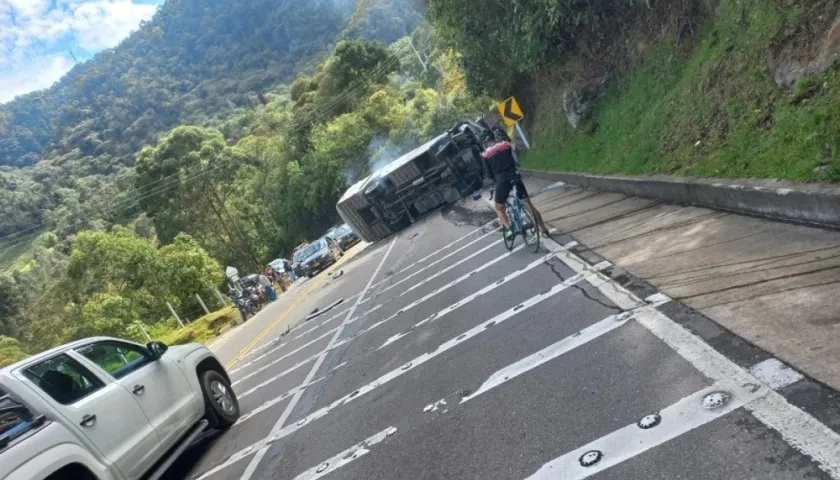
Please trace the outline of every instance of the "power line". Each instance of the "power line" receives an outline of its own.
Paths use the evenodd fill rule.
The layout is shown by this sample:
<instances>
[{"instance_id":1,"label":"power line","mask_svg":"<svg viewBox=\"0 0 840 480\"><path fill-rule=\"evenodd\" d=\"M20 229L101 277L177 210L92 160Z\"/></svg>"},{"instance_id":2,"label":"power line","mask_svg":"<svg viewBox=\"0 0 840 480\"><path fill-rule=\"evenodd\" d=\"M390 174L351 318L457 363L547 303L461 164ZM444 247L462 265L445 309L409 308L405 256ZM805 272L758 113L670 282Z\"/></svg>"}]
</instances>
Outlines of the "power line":
<instances>
[{"instance_id":1,"label":"power line","mask_svg":"<svg viewBox=\"0 0 840 480\"><path fill-rule=\"evenodd\" d=\"M300 123L290 133L298 133L308 126L313 125L333 111L345 101L372 84L375 78L385 73L399 62L399 58L394 57L379 64L369 76L373 78L363 78L355 81L338 96L333 98L319 111L313 112L308 119ZM137 205L144 199L151 197L176 186L177 184L159 186L139 197L117 205L100 213L111 213L121 211ZM206 174L225 167L228 160L217 165L205 167L195 174L179 180L178 185L181 181L188 182ZM28 238L10 240L0 243L0 247L5 247L0 253L4 253L18 245L29 241ZM0 240L19 235L26 232L45 227L51 222L47 221L32 227L0 237ZM188 169L160 178L151 183L146 187L164 182L172 178L190 172ZM69 224L76 225L91 217L85 217ZM130 172L125 175L116 177L115 179L124 178L137 172ZM133 191L129 191L119 196L125 197Z\"/></svg>"},{"instance_id":2,"label":"power line","mask_svg":"<svg viewBox=\"0 0 840 480\"><path fill-rule=\"evenodd\" d=\"M298 128L292 129L291 134L298 133L308 126L313 125L325 115L333 110L346 100L370 85L371 80L365 83L358 79L342 93L323 106L321 111L314 112L309 118L298 124ZM144 199L176 186L172 185L148 192L139 198L130 200L121 205L117 205L100 213L110 213L120 211L136 205ZM200 171L191 179L189 175L182 181L190 181L194 178L225 167L224 162L216 166L200 167L193 167ZM377 77L397 63L398 59L392 58L378 66L371 75ZM51 223L47 221L20 231L0 237L0 240L44 227ZM190 168L163 177L148 184L147 187L166 181L176 176L190 173ZM128 191L118 196L125 197L133 191ZM124 178L137 172L131 172L118 178ZM0 244L0 246L5 246L14 240ZM85 218L79 220L71 225L79 224ZM26 239L11 246L25 242Z\"/></svg>"}]
</instances>

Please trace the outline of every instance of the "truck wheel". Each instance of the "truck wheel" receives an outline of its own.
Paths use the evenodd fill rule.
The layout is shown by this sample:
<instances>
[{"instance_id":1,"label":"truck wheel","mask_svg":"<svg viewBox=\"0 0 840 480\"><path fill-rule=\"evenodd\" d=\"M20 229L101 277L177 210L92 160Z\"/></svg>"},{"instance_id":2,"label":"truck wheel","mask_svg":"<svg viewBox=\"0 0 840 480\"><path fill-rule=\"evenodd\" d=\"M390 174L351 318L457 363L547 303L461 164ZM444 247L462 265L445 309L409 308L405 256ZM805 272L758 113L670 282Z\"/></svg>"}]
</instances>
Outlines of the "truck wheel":
<instances>
[{"instance_id":1,"label":"truck wheel","mask_svg":"<svg viewBox=\"0 0 840 480\"><path fill-rule=\"evenodd\" d=\"M226 429L232 426L240 416L240 410L238 401L234 392L229 382L218 372L214 370L209 370L202 373L200 377L201 386L204 397L208 415L213 427L221 429Z\"/></svg>"}]
</instances>

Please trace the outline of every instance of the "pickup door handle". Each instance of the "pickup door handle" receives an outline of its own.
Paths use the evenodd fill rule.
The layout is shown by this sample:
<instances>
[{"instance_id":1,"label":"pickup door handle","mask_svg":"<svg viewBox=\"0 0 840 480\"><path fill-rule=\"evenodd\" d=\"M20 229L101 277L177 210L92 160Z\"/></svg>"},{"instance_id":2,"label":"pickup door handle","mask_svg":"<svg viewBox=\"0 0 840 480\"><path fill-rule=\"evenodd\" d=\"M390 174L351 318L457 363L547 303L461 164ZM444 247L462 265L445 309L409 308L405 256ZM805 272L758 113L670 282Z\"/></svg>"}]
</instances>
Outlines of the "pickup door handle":
<instances>
[{"instance_id":1,"label":"pickup door handle","mask_svg":"<svg viewBox=\"0 0 840 480\"><path fill-rule=\"evenodd\" d=\"M82 420L80 423L80 425L85 427L89 427L94 425L96 420L96 415L84 415Z\"/></svg>"},{"instance_id":2,"label":"pickup door handle","mask_svg":"<svg viewBox=\"0 0 840 480\"><path fill-rule=\"evenodd\" d=\"M141 395L144 393L145 389L144 385L135 385L132 391L135 395Z\"/></svg>"}]
</instances>

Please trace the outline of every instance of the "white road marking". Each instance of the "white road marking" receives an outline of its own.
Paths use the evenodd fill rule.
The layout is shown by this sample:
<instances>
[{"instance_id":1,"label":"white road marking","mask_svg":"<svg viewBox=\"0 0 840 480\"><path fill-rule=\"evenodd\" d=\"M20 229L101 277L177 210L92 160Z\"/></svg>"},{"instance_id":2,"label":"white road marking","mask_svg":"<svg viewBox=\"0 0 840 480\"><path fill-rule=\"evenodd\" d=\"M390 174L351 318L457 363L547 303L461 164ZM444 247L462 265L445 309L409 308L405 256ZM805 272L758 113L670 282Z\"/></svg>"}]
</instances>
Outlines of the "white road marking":
<instances>
[{"instance_id":1,"label":"white road marking","mask_svg":"<svg viewBox=\"0 0 840 480\"><path fill-rule=\"evenodd\" d=\"M241 358L244 359L254 355L263 350L275 346L281 339L281 337L276 337L259 346L254 348ZM307 326L308 322L301 322L294 327L290 329L289 333L291 333L301 329ZM349 302L358 296L360 292L349 297L345 298L345 302ZM232 373L239 369L235 369L228 373ZM346 312L349 308L342 312ZM340 313L335 316L338 316L342 313Z\"/></svg>"},{"instance_id":2,"label":"white road marking","mask_svg":"<svg viewBox=\"0 0 840 480\"><path fill-rule=\"evenodd\" d=\"M423 413L427 413L436 411L440 409L440 407L448 405L445 399L441 399L436 402L433 403L428 405L423 409Z\"/></svg>"},{"instance_id":3,"label":"white road marking","mask_svg":"<svg viewBox=\"0 0 840 480\"><path fill-rule=\"evenodd\" d=\"M626 324L633 316L633 312L624 312L613 315L574 334L565 338L494 373L473 393L461 399L462 404L484 393L552 360L592 341Z\"/></svg>"},{"instance_id":4,"label":"white road marking","mask_svg":"<svg viewBox=\"0 0 840 480\"><path fill-rule=\"evenodd\" d=\"M347 313L347 317L344 323L337 329L324 352L318 358L302 383L307 384L311 382L313 378L320 368L330 348L336 343L343 331L345 324L351 319L353 314L367 291L371 286L388 257L396 242L398 236L395 236L374 272L354 304L353 308ZM273 435L282 430L285 423L293 410L301 398L303 389L294 394L291 400L280 417L272 428L270 435ZM241 480L249 480L253 475L257 467L264 457L268 449L268 444L258 450L246 468L241 477Z\"/></svg>"},{"instance_id":5,"label":"white road marking","mask_svg":"<svg viewBox=\"0 0 840 480\"><path fill-rule=\"evenodd\" d=\"M645 298L645 302L656 308L665 304L673 300L668 296L662 293L656 293Z\"/></svg>"},{"instance_id":6,"label":"white road marking","mask_svg":"<svg viewBox=\"0 0 840 480\"><path fill-rule=\"evenodd\" d=\"M265 402L242 416L237 420L236 425L238 425L266 410L272 407L301 391L323 380L328 377L321 377L314 380L307 384L302 384L283 394Z\"/></svg>"},{"instance_id":7,"label":"white road marking","mask_svg":"<svg viewBox=\"0 0 840 480\"><path fill-rule=\"evenodd\" d=\"M501 241L497 241L486 246L444 269L436 271L434 275L428 276L401 294L401 296L433 280L439 276L459 266L492 248L501 244ZM382 290L380 293L384 293L393 288L398 286L412 278L437 264L439 262L435 262L417 271ZM440 260L443 260L448 257L445 257ZM464 247L470 246L469 244Z\"/></svg>"},{"instance_id":8,"label":"white road marking","mask_svg":"<svg viewBox=\"0 0 840 480\"><path fill-rule=\"evenodd\" d=\"M322 322L308 330L291 339L292 341L297 340L317 329L335 320L348 311L349 311L349 307L348 309L343 311L332 317ZM382 303L371 308L367 310L361 315L353 318L348 323L354 322L363 316L374 312L383 307Z\"/></svg>"},{"instance_id":9,"label":"white road marking","mask_svg":"<svg viewBox=\"0 0 840 480\"><path fill-rule=\"evenodd\" d=\"M656 426L646 429L641 428L637 423L630 424L597 440L565 454L545 464L534 474L528 477L529 480L573 480L584 479L618 464L714 420L768 393L768 389L763 387L753 392L749 389L738 385L723 383L719 383L684 398L659 412L662 421ZM703 400L706 395L722 391L729 395L728 402L716 408L710 409L705 407ZM603 455L595 464L585 467L581 465L581 459L588 452L598 451ZM593 460L599 457L591 456Z\"/></svg>"},{"instance_id":10,"label":"white road marking","mask_svg":"<svg viewBox=\"0 0 840 480\"><path fill-rule=\"evenodd\" d=\"M326 338L342 329L344 325L340 325L332 329L328 330L318 337L277 358L266 364L237 379L232 385L235 386L261 372L271 367L287 358L320 341ZM243 365L240 369L244 368L262 359L262 356Z\"/></svg>"},{"instance_id":11,"label":"white road marking","mask_svg":"<svg viewBox=\"0 0 840 480\"><path fill-rule=\"evenodd\" d=\"M343 346L356 338L377 328L391 321L403 313L434 297L439 293L470 277L476 272L480 271L523 248L521 246L467 274L411 303L389 317L375 322L351 337L342 339L324 350L305 359L286 370L266 380L246 391L242 396L247 396L279 379L303 365L336 348ZM469 303L492 290L508 283L515 278L541 265L556 254L549 254L541 258L461 300L446 307L414 325L408 332L396 335L387 340L379 349L383 348L406 336L420 326L437 319ZM338 326L326 332L319 337L272 361L236 380L233 384L235 386L244 380L270 368L295 353L321 340L342 326ZM248 366L262 359L282 347L282 345L275 349L242 365L240 369ZM352 318L343 324L345 326L356 321L363 316L376 310L383 305L379 305L359 316Z\"/></svg>"},{"instance_id":12,"label":"white road marking","mask_svg":"<svg viewBox=\"0 0 840 480\"><path fill-rule=\"evenodd\" d=\"M802 374L786 365L776 358L770 358L758 363L749 369L750 374L751 374L774 390L777 390L800 380L804 378Z\"/></svg>"},{"instance_id":13,"label":"white road marking","mask_svg":"<svg viewBox=\"0 0 840 480\"><path fill-rule=\"evenodd\" d=\"M419 356L360 388L311 413L297 422L283 427L278 430L274 429L266 438L236 453L220 464L201 475L198 480L203 480L232 465L246 457L256 450L264 455L266 450L269 445L290 435L306 425L327 415L338 408L351 402L430 361L455 347L505 321L558 294L568 288L567 282L573 279L568 279L545 292L532 297L484 322L441 344L434 350ZM262 457L255 456L246 472L249 476L253 473L253 469ZM578 281L585 280L596 275L597 272L590 267ZM288 415L285 411L281 419L284 423Z\"/></svg>"},{"instance_id":14,"label":"white road marking","mask_svg":"<svg viewBox=\"0 0 840 480\"><path fill-rule=\"evenodd\" d=\"M523 268L513 272L505 277L449 306L438 312L431 315L412 326L408 331L397 334L387 339L378 349L384 348L402 339L418 328L428 323L438 320L443 316L463 306L501 286L509 284L512 280L525 273L543 264L548 260L561 254L561 253L551 253L527 265ZM563 284L570 286L580 281L585 277L581 274L578 274L564 281ZM604 262L591 268L597 270L602 270L612 265L608 262ZM439 291L435 291L429 295L434 295Z\"/></svg>"},{"instance_id":15,"label":"white road marking","mask_svg":"<svg viewBox=\"0 0 840 480\"><path fill-rule=\"evenodd\" d=\"M314 324L307 330L301 333L290 339L290 341L295 341L308 334L311 333L326 324L340 318L344 314L349 311L349 307L348 309L338 313L330 318L319 323Z\"/></svg>"},{"instance_id":16,"label":"white road marking","mask_svg":"<svg viewBox=\"0 0 840 480\"><path fill-rule=\"evenodd\" d=\"M760 422L779 432L786 442L807 456L811 457L821 468L835 478L840 478L840 434L830 429L806 412L791 404L781 395L772 390L766 396L746 406ZM636 320L668 345L703 374L717 382L730 382L740 385L751 384L759 386L762 382L699 338L657 310L647 309L637 312ZM604 280L597 287L602 293L620 308L628 310L642 302L632 293L599 273ZM583 260L568 251L566 256L559 258L575 271L591 268ZM546 239L544 243L555 249L564 249L550 239Z\"/></svg>"},{"instance_id":17,"label":"white road marking","mask_svg":"<svg viewBox=\"0 0 840 480\"><path fill-rule=\"evenodd\" d=\"M402 269L399 273L401 273L419 264L423 263L451 246L456 244L464 240L477 233L481 233L498 221L494 219L482 226L449 243L449 244L443 246L437 250ZM482 235L483 239L486 235Z\"/></svg>"},{"instance_id":18,"label":"white road marking","mask_svg":"<svg viewBox=\"0 0 840 480\"><path fill-rule=\"evenodd\" d=\"M375 288L388 280L406 272L418 265L425 262L426 260L439 253L460 240L460 239L445 246L426 257L403 268L397 272L382 280L373 285L373 288ZM439 263L469 247L481 240L497 232L494 228L465 245L424 267L421 271L429 268Z\"/></svg>"},{"instance_id":19,"label":"white road marking","mask_svg":"<svg viewBox=\"0 0 840 480\"><path fill-rule=\"evenodd\" d=\"M476 273L491 266L505 258L522 249L523 245L499 257L471 272L437 290L438 293L450 287ZM432 276L399 295L402 296L418 287L420 285L424 284L470 259L496 245L496 241L455 264L447 268L436 273ZM438 263L442 260L447 258L451 255L457 253L463 249L468 247L477 241L495 232L491 231L490 233L483 235L474 241L457 250L410 276L386 288L381 292L384 292L400 284L412 276ZM317 325L299 334L290 340L296 340L316 330L325 324L334 320L354 307L349 307ZM285 344L282 344L245 363L240 365L229 373L232 375L280 349ZM378 305L365 312L362 316L366 315L375 311L382 307L382 305ZM358 304L366 303L370 301L371 297L363 298ZM293 332L306 325L304 322L290 331ZM427 259L435 254L440 252L440 250L424 258ZM412 267L409 266L397 273L396 275ZM381 281L370 287L374 288L383 282ZM351 323L360 317L352 319L347 323ZM348 300L360 295L356 294L349 298ZM455 243L470 235L468 235L452 243ZM411 265L415 265L424 261L422 260ZM266 347L262 346L261 349ZM242 379L237 380L241 381Z\"/></svg>"},{"instance_id":20,"label":"white road marking","mask_svg":"<svg viewBox=\"0 0 840 480\"><path fill-rule=\"evenodd\" d=\"M333 472L370 452L370 448L396 433L397 429L393 426L372 436L358 444L328 459L309 469L296 477L295 480L314 480L327 475Z\"/></svg>"},{"instance_id":21,"label":"white road marking","mask_svg":"<svg viewBox=\"0 0 840 480\"><path fill-rule=\"evenodd\" d=\"M273 360L269 363L246 375L236 380L233 385L240 383L241 381L261 372L287 358L291 355L297 353L303 349L327 337L330 333L335 332L338 328L342 328L342 324L325 332L319 337L312 340L292 351L280 357ZM230 372L231 375L271 355L282 348L286 344L284 343L260 356L242 365L238 368ZM354 317L344 323L343 326L348 325L358 320L364 316L377 310L383 306L378 305L370 309L360 316ZM330 318L316 327L320 327L335 319ZM291 340L296 340L303 336L303 334ZM309 358L311 359L317 357L317 354ZM344 313L348 312L350 309L344 311ZM304 359L304 363L308 361Z\"/></svg>"},{"instance_id":22,"label":"white road marking","mask_svg":"<svg viewBox=\"0 0 840 480\"><path fill-rule=\"evenodd\" d=\"M273 376L239 395L239 398L243 398L272 383L318 358L322 352L319 352L299 362L293 366L276 375Z\"/></svg>"},{"instance_id":23,"label":"white road marking","mask_svg":"<svg viewBox=\"0 0 840 480\"><path fill-rule=\"evenodd\" d=\"M350 337L342 339L324 350L305 359L286 370L266 380L246 391L241 396L247 396L272 383L305 364L334 349L342 346L363 335L393 320L403 313L432 298L442 291L452 286L459 281L468 278L472 274L468 274L453 282L408 305L391 316L374 323ZM408 335L423 325L436 320L469 303L494 289L507 284L515 278L541 265L557 254L549 254L541 258L461 300L442 309L417 323L408 331L391 337L378 349L381 349ZM270 362L236 381L234 385L273 366L294 353L298 352L303 348L323 339L327 335L340 327L336 327L317 338L277 359ZM361 318L362 316L353 318L346 322L345 326ZM580 281L583 277L577 274L572 284ZM605 268L610 265L606 263L601 266ZM259 360L260 358L252 360L249 364ZM506 255L519 251L516 249ZM487 267L483 266L476 271ZM374 310L367 311L364 315Z\"/></svg>"}]
</instances>

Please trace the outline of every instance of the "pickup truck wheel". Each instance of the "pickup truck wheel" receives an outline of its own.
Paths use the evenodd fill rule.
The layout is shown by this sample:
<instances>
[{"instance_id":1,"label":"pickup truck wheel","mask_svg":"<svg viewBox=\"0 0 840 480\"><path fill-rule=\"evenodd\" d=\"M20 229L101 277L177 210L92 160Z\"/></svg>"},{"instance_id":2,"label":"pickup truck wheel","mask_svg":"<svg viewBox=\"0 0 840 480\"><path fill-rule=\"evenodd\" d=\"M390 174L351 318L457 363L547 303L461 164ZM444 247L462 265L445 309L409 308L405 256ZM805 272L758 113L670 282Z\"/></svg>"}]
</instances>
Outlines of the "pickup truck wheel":
<instances>
[{"instance_id":1,"label":"pickup truck wheel","mask_svg":"<svg viewBox=\"0 0 840 480\"><path fill-rule=\"evenodd\" d=\"M240 410L237 398L228 381L218 372L214 370L209 370L201 373L201 385L208 411L208 416L216 428L226 429L232 426L240 416Z\"/></svg>"}]
</instances>

